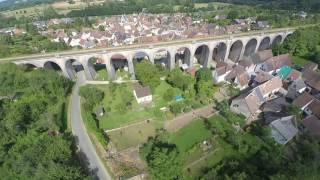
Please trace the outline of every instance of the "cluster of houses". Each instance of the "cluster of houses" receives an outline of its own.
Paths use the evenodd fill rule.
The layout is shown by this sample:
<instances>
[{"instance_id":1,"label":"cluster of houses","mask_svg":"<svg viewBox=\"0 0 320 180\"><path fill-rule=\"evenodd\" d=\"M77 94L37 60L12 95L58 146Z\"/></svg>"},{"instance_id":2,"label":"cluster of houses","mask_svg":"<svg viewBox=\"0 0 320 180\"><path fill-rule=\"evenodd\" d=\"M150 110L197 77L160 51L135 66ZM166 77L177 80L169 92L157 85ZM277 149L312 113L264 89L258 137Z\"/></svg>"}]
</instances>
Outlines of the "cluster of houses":
<instances>
[{"instance_id":1,"label":"cluster of houses","mask_svg":"<svg viewBox=\"0 0 320 180\"><path fill-rule=\"evenodd\" d=\"M242 20L238 19L234 21L234 24L224 27L213 24L207 23L202 20L194 19L186 14L178 13L173 16L168 14L153 14L142 13L138 14L113 16L102 18L98 18L92 28L84 28L79 32L75 30L71 30L71 33L67 33L65 29L50 29L50 24L65 23L72 23L72 20L56 20L53 22L48 23L48 29L41 32L43 35L50 36L55 41L62 41L73 47L78 46L85 48L115 46L137 43L152 43L156 42L199 37L204 37L210 35L219 35L229 33L236 33L249 28L252 21L246 19Z\"/></svg>"},{"instance_id":2,"label":"cluster of houses","mask_svg":"<svg viewBox=\"0 0 320 180\"><path fill-rule=\"evenodd\" d=\"M37 27L40 34L51 38L52 41L59 42L63 42L72 47L90 48L99 47L111 47L137 43L152 43L162 41L167 41L181 39L204 37L209 36L236 33L246 30L250 30L250 26L254 23L260 28L268 28L269 26L267 21L260 21L256 22L255 18L239 19L235 19L231 25L222 26L212 23L208 23L201 19L194 18L183 13L177 13L173 16L169 14L158 14L140 13L138 14L91 18L90 20L95 21L92 27L88 28L82 28L78 30L70 28L66 29L58 29L59 25L71 25L75 23L75 19L69 18L53 19L46 21L39 21L33 22L33 25ZM1 30L7 33L15 34L16 28L9 28ZM228 17L221 15L215 17L218 19L223 19ZM60 26L64 28L68 26Z\"/></svg>"},{"instance_id":3,"label":"cluster of houses","mask_svg":"<svg viewBox=\"0 0 320 180\"><path fill-rule=\"evenodd\" d=\"M231 64L224 62L218 62L215 71L214 80L217 82L225 81L233 84L237 87L242 90L240 95L231 100L230 109L237 114L241 114L246 117L248 123L258 119L264 119L264 123L270 126L272 130L272 135L277 142L281 144L286 144L300 132L308 133L314 136L320 137L320 74L317 64L310 62L299 71L293 68L292 60L288 54L273 56L272 50L264 50L247 57L235 64ZM299 108L303 113L303 118L300 120L290 113L290 109Z\"/></svg>"}]
</instances>

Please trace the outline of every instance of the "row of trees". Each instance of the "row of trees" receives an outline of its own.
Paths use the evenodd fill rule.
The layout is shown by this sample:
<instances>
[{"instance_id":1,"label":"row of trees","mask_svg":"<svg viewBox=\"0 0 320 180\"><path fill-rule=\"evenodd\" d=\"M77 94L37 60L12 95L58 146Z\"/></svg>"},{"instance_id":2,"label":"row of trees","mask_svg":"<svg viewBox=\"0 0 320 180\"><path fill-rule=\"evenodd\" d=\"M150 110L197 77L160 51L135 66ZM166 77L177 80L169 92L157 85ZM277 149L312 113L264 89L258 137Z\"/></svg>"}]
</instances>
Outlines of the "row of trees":
<instances>
[{"instance_id":1,"label":"row of trees","mask_svg":"<svg viewBox=\"0 0 320 180\"><path fill-rule=\"evenodd\" d=\"M313 61L319 64L320 64L320 37L319 26L314 26L316 27L311 27L307 28L299 29L287 38L285 39L284 43L280 44L277 45L273 47L273 52L276 54L280 53L281 54L288 53L294 56L297 56L312 60Z\"/></svg>"},{"instance_id":2,"label":"row of trees","mask_svg":"<svg viewBox=\"0 0 320 180\"><path fill-rule=\"evenodd\" d=\"M95 135L95 136L105 148L108 142L108 138L105 134L103 129L101 128L100 127L100 121L96 115L94 111L95 111L97 106L101 103L104 98L105 95L103 91L97 87L86 85L87 86L82 86L79 91L79 95L81 96L81 104L84 109L83 114L82 112L83 118L89 131Z\"/></svg>"},{"instance_id":3,"label":"row of trees","mask_svg":"<svg viewBox=\"0 0 320 180\"><path fill-rule=\"evenodd\" d=\"M317 160L320 150L320 145L319 140L304 134L299 134L290 144L285 147L277 144L271 136L270 128L262 126L258 121L243 129L235 130L234 123L237 123L228 108L228 102L223 102L217 106L222 113L222 115L226 121L210 121L204 120L205 127L209 130L218 142L225 142L220 144L220 148L232 148L232 154L226 156L217 164L213 166L208 166L202 169L202 173L197 179L207 180L216 179L316 179L319 175L320 164ZM159 130L157 136L151 139L140 148L140 155L147 163L151 177L155 179L191 179L183 173L183 160L178 148L173 144L168 143L169 136L167 132ZM240 118L242 122L245 119Z\"/></svg>"},{"instance_id":4,"label":"row of trees","mask_svg":"<svg viewBox=\"0 0 320 180\"><path fill-rule=\"evenodd\" d=\"M274 144L272 139L269 141L263 140L266 144L258 148L257 152L247 157L239 156L229 158L222 161L214 167L204 169L204 175L199 179L272 179L316 179L319 175L320 163L316 160L320 149L318 140L312 138L306 135L301 135L296 141L295 148L293 157L288 158L288 154L286 154L284 149ZM266 139L270 136L267 132L262 138ZM261 137L262 128L257 127ZM249 146L258 147L253 144Z\"/></svg>"},{"instance_id":5,"label":"row of trees","mask_svg":"<svg viewBox=\"0 0 320 180\"><path fill-rule=\"evenodd\" d=\"M9 34L1 34L0 32L0 58L12 56L17 55L28 54L44 52L49 52L69 49L70 47L64 43L60 42L53 42L47 37L41 35L37 33L37 30L32 26L27 24L27 25L23 27L28 31L28 33L20 35L16 35L12 36Z\"/></svg>"},{"instance_id":6,"label":"row of trees","mask_svg":"<svg viewBox=\"0 0 320 180\"><path fill-rule=\"evenodd\" d=\"M88 175L85 169L80 166L75 144L75 140L71 133L67 129L67 118L66 105L67 101L66 97L70 94L73 83L65 78L54 72L41 70L35 70L31 72L26 68L17 66L12 64L1 64L0 69L0 176L6 179L87 179Z\"/></svg>"},{"instance_id":7,"label":"row of trees","mask_svg":"<svg viewBox=\"0 0 320 180\"><path fill-rule=\"evenodd\" d=\"M147 60L143 60L143 61L135 63L135 68L136 78L145 86L150 86L153 91L160 85L161 81L161 77L165 77L167 83L173 87L168 89L167 89L163 96L166 101L172 101L176 95L180 95L184 98L184 102L175 102L170 105L170 110L175 114L191 110L190 108L194 108L198 107L198 104L208 104L212 98L216 88L214 86L212 78L212 73L210 69L204 68L198 70L195 77L192 76L182 71L181 69L177 68L169 72L156 65L154 65ZM173 88L176 88L183 92L182 94L176 94Z\"/></svg>"},{"instance_id":8,"label":"row of trees","mask_svg":"<svg viewBox=\"0 0 320 180\"><path fill-rule=\"evenodd\" d=\"M229 3L241 4L242 5L261 6L264 8L273 8L286 10L290 10L294 9L297 10L314 11L319 12L320 6L320 2L317 0L289 0L291 1L285 0L245 0L247 1L239 0L199 0L202 1L212 2L215 1Z\"/></svg>"}]
</instances>

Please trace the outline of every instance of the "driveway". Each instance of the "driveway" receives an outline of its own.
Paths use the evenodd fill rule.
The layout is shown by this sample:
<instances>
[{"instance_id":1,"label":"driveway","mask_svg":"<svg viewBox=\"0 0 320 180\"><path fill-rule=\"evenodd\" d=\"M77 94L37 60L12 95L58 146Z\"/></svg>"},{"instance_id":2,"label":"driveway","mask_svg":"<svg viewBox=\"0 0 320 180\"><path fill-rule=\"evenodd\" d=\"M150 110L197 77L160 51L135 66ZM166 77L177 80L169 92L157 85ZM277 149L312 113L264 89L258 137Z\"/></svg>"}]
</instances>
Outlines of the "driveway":
<instances>
[{"instance_id":1,"label":"driveway","mask_svg":"<svg viewBox=\"0 0 320 180\"><path fill-rule=\"evenodd\" d=\"M110 175L107 171L98 155L92 142L91 141L87 132L81 116L80 100L79 91L79 87L84 84L85 84L85 75L83 71L79 71L77 76L78 78L76 84L72 93L71 102L71 121L72 131L75 137L76 137L77 143L80 149L81 154L83 155L83 159L87 164L89 168L93 173L94 179L107 180L111 180L111 176Z\"/></svg>"}]
</instances>

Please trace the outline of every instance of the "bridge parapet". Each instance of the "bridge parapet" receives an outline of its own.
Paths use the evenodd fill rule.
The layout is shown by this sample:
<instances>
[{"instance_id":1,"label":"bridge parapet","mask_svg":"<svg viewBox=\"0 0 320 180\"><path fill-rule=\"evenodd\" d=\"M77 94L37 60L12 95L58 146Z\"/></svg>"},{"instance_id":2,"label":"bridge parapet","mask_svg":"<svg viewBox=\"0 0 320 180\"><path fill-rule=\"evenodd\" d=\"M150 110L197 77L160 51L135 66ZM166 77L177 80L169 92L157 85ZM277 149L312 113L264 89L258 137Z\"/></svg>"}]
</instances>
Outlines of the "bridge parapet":
<instances>
[{"instance_id":1,"label":"bridge parapet","mask_svg":"<svg viewBox=\"0 0 320 180\"><path fill-rule=\"evenodd\" d=\"M147 56L151 63L155 63L156 53L162 50L168 53L166 62L169 69L175 68L178 61L181 61L191 67L196 63L200 63L202 67L206 67L215 66L213 62L218 53L222 57L224 61L232 61L235 63L243 58L244 53L253 53L258 51L264 38L269 38L269 43L263 46L268 48L275 43L282 43L285 38L290 34L294 32L294 29L279 29L268 31L228 35L216 37L201 38L152 44L140 45L136 45L125 47L97 49L78 51L72 51L57 53L35 55L18 58L10 58L17 64L31 64L40 68L44 68L46 63L50 61L58 65L65 76L72 78L70 71L71 66L66 65L71 58L82 64L88 80L93 80L96 74L93 66L89 64L89 59L92 57L103 59L110 78L114 78L115 74L115 67L113 67L112 58L115 55L119 54L126 58L129 73L133 79L134 77L134 71L133 60L137 53L143 53ZM215 50L221 43L227 47L222 50ZM184 48L184 55L177 56L178 51ZM253 39L256 43L252 43Z\"/></svg>"}]
</instances>

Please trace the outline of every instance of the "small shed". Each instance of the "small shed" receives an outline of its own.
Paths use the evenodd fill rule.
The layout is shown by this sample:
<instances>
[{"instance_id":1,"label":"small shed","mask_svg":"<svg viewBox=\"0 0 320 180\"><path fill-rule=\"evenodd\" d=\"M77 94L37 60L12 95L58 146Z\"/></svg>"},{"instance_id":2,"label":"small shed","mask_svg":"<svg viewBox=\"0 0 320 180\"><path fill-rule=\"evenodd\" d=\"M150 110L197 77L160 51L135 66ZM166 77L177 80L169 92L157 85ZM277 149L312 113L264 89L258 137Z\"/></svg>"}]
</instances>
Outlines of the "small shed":
<instances>
[{"instance_id":1,"label":"small shed","mask_svg":"<svg viewBox=\"0 0 320 180\"><path fill-rule=\"evenodd\" d=\"M134 83L134 88L133 93L138 103L141 104L151 103L153 98L152 99L152 95L150 87L146 86L146 87L141 86L140 84L136 83L135 85Z\"/></svg>"},{"instance_id":2,"label":"small shed","mask_svg":"<svg viewBox=\"0 0 320 180\"><path fill-rule=\"evenodd\" d=\"M104 116L105 112L105 111L104 107L98 107L95 112L95 115L98 117L100 117Z\"/></svg>"}]
</instances>

